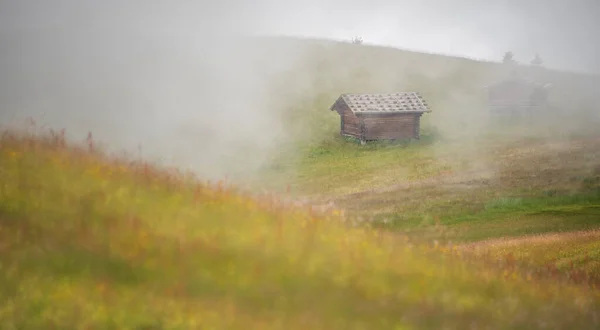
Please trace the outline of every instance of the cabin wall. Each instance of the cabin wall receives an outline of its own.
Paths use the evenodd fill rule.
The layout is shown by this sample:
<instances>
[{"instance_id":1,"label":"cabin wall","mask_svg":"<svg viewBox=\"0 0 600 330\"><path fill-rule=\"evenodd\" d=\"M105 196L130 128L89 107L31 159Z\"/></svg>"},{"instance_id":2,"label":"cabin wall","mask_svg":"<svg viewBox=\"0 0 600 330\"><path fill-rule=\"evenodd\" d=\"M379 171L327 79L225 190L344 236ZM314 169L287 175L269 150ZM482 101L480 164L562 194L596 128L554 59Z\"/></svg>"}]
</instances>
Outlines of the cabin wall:
<instances>
[{"instance_id":1,"label":"cabin wall","mask_svg":"<svg viewBox=\"0 0 600 330\"><path fill-rule=\"evenodd\" d=\"M511 101L528 100L531 93L531 88L522 84L517 83L513 82L506 82L490 88L489 95L491 100L504 101Z\"/></svg>"},{"instance_id":2,"label":"cabin wall","mask_svg":"<svg viewBox=\"0 0 600 330\"><path fill-rule=\"evenodd\" d=\"M362 140L389 140L420 139L420 121L421 113L398 113L376 114L369 114L363 113L358 116L352 112L348 106L344 104L338 104L333 108L340 116L340 134L347 136L352 136Z\"/></svg>"},{"instance_id":3,"label":"cabin wall","mask_svg":"<svg viewBox=\"0 0 600 330\"><path fill-rule=\"evenodd\" d=\"M532 86L515 82L505 82L490 88L488 92L488 99L490 104L495 105L544 105L547 101L547 92L544 88Z\"/></svg>"},{"instance_id":4,"label":"cabin wall","mask_svg":"<svg viewBox=\"0 0 600 330\"><path fill-rule=\"evenodd\" d=\"M363 120L365 130L364 134L365 140L370 140L387 139L391 140L404 139L419 139L420 114L410 113L412 114L402 114L365 116Z\"/></svg>"},{"instance_id":5,"label":"cabin wall","mask_svg":"<svg viewBox=\"0 0 600 330\"><path fill-rule=\"evenodd\" d=\"M518 89L497 88L490 89L489 100L489 110L491 114L511 117L516 118L522 117L531 118L535 113L539 113L545 111L547 104L547 91L542 88L533 88L529 86L525 86Z\"/></svg>"},{"instance_id":6,"label":"cabin wall","mask_svg":"<svg viewBox=\"0 0 600 330\"><path fill-rule=\"evenodd\" d=\"M347 107L343 107L340 112L342 124L341 129L341 134L353 136L359 138L361 137L361 126L359 118Z\"/></svg>"}]
</instances>

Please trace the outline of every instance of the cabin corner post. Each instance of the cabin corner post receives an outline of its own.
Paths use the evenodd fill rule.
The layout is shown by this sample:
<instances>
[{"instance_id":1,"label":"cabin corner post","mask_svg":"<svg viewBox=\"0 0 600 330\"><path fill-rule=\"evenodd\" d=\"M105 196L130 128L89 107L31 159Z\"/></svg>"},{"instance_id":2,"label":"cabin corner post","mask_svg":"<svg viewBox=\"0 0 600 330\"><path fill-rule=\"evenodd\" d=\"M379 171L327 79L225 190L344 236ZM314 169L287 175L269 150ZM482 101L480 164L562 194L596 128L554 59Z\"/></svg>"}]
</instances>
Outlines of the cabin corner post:
<instances>
[{"instance_id":1,"label":"cabin corner post","mask_svg":"<svg viewBox=\"0 0 600 330\"><path fill-rule=\"evenodd\" d=\"M344 133L345 124L344 121L344 114L340 114L341 119L340 128L340 135L342 135L343 137Z\"/></svg>"},{"instance_id":2,"label":"cabin corner post","mask_svg":"<svg viewBox=\"0 0 600 330\"><path fill-rule=\"evenodd\" d=\"M414 136L416 140L420 140L420 117L423 115L419 113L415 115L414 126Z\"/></svg>"},{"instance_id":3,"label":"cabin corner post","mask_svg":"<svg viewBox=\"0 0 600 330\"><path fill-rule=\"evenodd\" d=\"M366 142L366 132L364 118L361 117L359 120L360 124L360 142L363 146Z\"/></svg>"}]
</instances>

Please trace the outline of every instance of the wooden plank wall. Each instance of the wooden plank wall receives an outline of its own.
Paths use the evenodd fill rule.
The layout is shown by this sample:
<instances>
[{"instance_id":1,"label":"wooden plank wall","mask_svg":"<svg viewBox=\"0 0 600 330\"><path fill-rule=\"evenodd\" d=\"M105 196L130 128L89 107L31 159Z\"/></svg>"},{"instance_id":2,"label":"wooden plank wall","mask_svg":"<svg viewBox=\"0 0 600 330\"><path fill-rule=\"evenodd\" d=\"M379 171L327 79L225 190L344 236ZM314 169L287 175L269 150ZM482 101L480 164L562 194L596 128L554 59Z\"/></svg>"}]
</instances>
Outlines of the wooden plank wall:
<instances>
[{"instance_id":1,"label":"wooden plank wall","mask_svg":"<svg viewBox=\"0 0 600 330\"><path fill-rule=\"evenodd\" d=\"M364 118L365 128L365 137L367 140L388 139L402 139L419 138L418 133L418 127L420 119L418 114L398 114L391 116L369 116Z\"/></svg>"},{"instance_id":2,"label":"wooden plank wall","mask_svg":"<svg viewBox=\"0 0 600 330\"><path fill-rule=\"evenodd\" d=\"M353 114L352 110L345 108L342 113L344 126L342 130L342 134L354 136L360 138L361 134L359 118Z\"/></svg>"},{"instance_id":3,"label":"wooden plank wall","mask_svg":"<svg viewBox=\"0 0 600 330\"><path fill-rule=\"evenodd\" d=\"M350 110L348 106L344 104L340 104L336 110L340 113L341 119L341 134L358 138L364 138L366 140L379 140L415 139L419 139L420 123L420 114L411 113L407 114L373 115L364 115L359 118ZM364 137L361 128L364 124ZM363 122L361 125L361 119Z\"/></svg>"}]
</instances>

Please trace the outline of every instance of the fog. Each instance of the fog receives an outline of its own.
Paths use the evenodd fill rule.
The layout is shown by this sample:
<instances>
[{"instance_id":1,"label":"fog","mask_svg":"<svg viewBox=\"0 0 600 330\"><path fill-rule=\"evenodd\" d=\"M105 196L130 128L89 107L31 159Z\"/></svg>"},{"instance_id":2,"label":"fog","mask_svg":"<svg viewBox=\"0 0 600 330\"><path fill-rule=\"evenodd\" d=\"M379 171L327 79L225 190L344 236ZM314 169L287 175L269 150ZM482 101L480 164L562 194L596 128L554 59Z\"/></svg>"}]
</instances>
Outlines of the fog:
<instances>
[{"instance_id":1,"label":"fog","mask_svg":"<svg viewBox=\"0 0 600 330\"><path fill-rule=\"evenodd\" d=\"M528 62L538 51L549 68L592 73L600 73L600 46L597 40L599 5L596 1L437 1L255 1L74 1L0 1L0 124L31 116L53 128L66 128L71 138L82 140L90 130L97 139L115 149L126 149L137 153L139 144L144 157L196 170L202 177L215 178L231 175L250 175L268 161L281 145L310 133L310 127L301 125L306 131L288 129L285 110L305 99L317 97L323 87L330 91L342 91L344 82L355 74L354 68L340 66L330 69L331 78L316 85L311 74L319 70L304 70L323 48L292 46L274 49L246 37L260 35L284 35L346 40L358 35L370 44L496 61L508 50L514 51L517 61ZM448 80L460 66L451 61L433 67L411 68L410 73L397 65L391 72L381 63L360 84L366 88L385 90L408 88L419 73L429 79ZM358 54L349 65L367 67L369 60ZM467 97L457 91L451 100L439 99L437 103L463 100ZM442 125L445 117L439 117L433 124Z\"/></svg>"}]
</instances>

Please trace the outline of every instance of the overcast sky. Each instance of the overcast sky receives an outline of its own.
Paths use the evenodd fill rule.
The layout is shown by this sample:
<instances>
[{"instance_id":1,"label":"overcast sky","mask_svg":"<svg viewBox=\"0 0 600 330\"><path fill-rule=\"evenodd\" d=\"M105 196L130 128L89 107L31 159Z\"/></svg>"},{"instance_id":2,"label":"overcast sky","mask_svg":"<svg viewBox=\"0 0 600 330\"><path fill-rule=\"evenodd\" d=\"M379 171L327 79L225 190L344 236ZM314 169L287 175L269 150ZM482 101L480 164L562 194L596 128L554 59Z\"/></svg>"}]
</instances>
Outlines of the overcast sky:
<instances>
[{"instance_id":1,"label":"overcast sky","mask_svg":"<svg viewBox=\"0 0 600 330\"><path fill-rule=\"evenodd\" d=\"M87 0L65 1L0 0L0 29L5 34L42 29L106 29L114 31L170 35L189 39L191 43L208 34L219 32L236 32L320 37L346 40L359 35L368 43L490 60L498 60L506 50L513 50L517 60L528 63L538 51L549 66L565 69L600 72L600 37L595 35L600 29L600 0L409 0L313 0L291 1L287 0L153 1L91 1Z\"/></svg>"}]
</instances>

